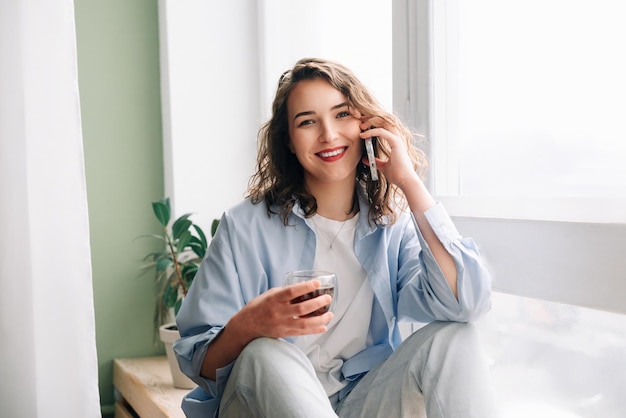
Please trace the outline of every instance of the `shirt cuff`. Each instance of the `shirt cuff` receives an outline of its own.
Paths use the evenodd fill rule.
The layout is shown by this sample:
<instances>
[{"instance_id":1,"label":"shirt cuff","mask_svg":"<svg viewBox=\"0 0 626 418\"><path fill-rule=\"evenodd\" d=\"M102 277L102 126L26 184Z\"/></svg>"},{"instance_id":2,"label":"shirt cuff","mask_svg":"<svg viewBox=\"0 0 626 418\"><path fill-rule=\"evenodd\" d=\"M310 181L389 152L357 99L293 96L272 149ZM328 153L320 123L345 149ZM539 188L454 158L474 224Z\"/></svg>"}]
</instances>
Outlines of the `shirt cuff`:
<instances>
[{"instance_id":1,"label":"shirt cuff","mask_svg":"<svg viewBox=\"0 0 626 418\"><path fill-rule=\"evenodd\" d=\"M439 240L449 252L450 250L450 244L454 241L461 239L461 237L453 222L442 203L438 202L436 205L424 212L426 218Z\"/></svg>"}]
</instances>

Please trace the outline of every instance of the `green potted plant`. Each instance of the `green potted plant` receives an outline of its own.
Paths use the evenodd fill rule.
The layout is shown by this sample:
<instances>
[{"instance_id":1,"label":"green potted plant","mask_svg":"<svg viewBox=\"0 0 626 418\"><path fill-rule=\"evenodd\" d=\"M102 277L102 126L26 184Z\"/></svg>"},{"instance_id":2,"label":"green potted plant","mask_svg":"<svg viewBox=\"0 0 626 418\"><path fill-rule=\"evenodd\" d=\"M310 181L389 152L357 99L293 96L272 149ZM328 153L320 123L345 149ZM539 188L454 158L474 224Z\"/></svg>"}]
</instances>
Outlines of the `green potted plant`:
<instances>
[{"instance_id":1,"label":"green potted plant","mask_svg":"<svg viewBox=\"0 0 626 418\"><path fill-rule=\"evenodd\" d=\"M153 212L163 229L163 233L142 236L154 238L161 241L163 245L161 249L147 255L144 259L143 271L155 271L156 302L154 316L155 333L157 329L161 340L165 344L166 352L169 361L175 387L187 389L196 386L193 382L180 372L171 344L179 337L178 329L172 321L172 313L176 315L206 253L208 241L204 231L190 219L191 213L184 214L171 223L171 207L169 197L152 202ZM216 218L211 225L211 238L215 233L219 222Z\"/></svg>"}]
</instances>

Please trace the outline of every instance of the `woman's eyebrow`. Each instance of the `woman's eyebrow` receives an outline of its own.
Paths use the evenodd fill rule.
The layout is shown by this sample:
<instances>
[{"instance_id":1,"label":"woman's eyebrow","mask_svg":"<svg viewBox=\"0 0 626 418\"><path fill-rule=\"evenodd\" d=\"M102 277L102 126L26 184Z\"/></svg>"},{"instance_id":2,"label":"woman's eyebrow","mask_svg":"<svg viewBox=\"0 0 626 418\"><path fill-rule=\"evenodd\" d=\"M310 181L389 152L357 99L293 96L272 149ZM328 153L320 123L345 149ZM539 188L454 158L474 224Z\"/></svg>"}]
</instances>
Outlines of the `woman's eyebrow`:
<instances>
[{"instance_id":1,"label":"woman's eyebrow","mask_svg":"<svg viewBox=\"0 0 626 418\"><path fill-rule=\"evenodd\" d=\"M294 116L293 120L295 120L299 117L304 116L315 114L317 112L311 111L304 111L298 113ZM343 107L348 106L348 102L342 102L342 103L332 106L330 110L335 110Z\"/></svg>"},{"instance_id":2,"label":"woman's eyebrow","mask_svg":"<svg viewBox=\"0 0 626 418\"><path fill-rule=\"evenodd\" d=\"M343 107L348 106L348 102L345 102L338 104L332 107L331 110L335 110Z\"/></svg>"},{"instance_id":3,"label":"woman's eyebrow","mask_svg":"<svg viewBox=\"0 0 626 418\"><path fill-rule=\"evenodd\" d=\"M296 114L293 119L295 121L298 117L310 115L315 114L315 112L313 111L304 111Z\"/></svg>"}]
</instances>

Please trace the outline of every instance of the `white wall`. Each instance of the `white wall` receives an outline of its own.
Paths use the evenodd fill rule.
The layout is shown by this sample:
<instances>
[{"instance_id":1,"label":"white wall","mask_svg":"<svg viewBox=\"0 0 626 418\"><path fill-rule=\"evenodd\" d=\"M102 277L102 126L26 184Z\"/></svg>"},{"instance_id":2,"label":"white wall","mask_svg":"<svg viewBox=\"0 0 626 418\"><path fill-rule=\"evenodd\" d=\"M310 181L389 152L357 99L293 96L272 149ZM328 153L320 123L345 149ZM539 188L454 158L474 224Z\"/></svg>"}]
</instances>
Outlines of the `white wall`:
<instances>
[{"instance_id":1,"label":"white wall","mask_svg":"<svg viewBox=\"0 0 626 418\"><path fill-rule=\"evenodd\" d=\"M198 1L173 2L162 0L159 5L164 148L165 193L172 198L177 215L188 212L197 213L196 220L207 232L212 219L220 216L224 209L241 199L253 167L256 150L255 138L259 120L257 76L259 70L256 55L256 14L249 11L255 3L251 1L218 2Z\"/></svg>"}]
</instances>

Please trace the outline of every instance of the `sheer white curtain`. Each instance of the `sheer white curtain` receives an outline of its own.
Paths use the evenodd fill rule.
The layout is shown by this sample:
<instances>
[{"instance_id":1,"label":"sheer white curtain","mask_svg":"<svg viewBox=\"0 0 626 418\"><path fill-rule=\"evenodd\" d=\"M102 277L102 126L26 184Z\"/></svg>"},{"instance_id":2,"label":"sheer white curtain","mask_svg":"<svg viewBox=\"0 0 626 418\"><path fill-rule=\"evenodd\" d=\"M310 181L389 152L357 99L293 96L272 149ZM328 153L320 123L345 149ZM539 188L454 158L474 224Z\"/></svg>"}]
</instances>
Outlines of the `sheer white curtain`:
<instances>
[{"instance_id":1,"label":"sheer white curtain","mask_svg":"<svg viewBox=\"0 0 626 418\"><path fill-rule=\"evenodd\" d=\"M77 76L76 47L73 0L1 0L0 5L0 362L0 417L100 417L88 221Z\"/></svg>"}]
</instances>

